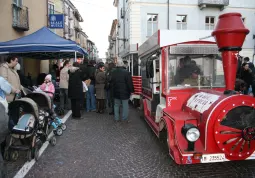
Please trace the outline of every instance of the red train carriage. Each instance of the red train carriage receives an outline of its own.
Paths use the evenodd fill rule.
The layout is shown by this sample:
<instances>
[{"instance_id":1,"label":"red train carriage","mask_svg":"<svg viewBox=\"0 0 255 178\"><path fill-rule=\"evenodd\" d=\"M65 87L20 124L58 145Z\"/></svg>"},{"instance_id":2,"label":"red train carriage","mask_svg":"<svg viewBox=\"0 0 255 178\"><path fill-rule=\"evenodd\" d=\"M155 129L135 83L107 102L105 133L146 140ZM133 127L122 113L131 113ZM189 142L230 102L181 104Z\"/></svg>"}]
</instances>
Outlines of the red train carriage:
<instances>
[{"instance_id":1,"label":"red train carriage","mask_svg":"<svg viewBox=\"0 0 255 178\"><path fill-rule=\"evenodd\" d=\"M249 96L241 95L234 91L235 77L237 66L237 58L236 56L241 49L245 37L249 32L244 26L241 20L241 15L237 13L228 13L220 16L216 29L212 34L215 38L217 44L209 40L205 41L201 40L197 41L192 40L204 36L209 36L208 31L174 31L160 30L144 43L139 49L139 57L141 61L142 93L140 102L143 116L157 136L167 144L170 156L174 159L177 164L186 164L220 162L236 160L255 159L254 149L255 151L255 99Z\"/></svg>"}]
</instances>

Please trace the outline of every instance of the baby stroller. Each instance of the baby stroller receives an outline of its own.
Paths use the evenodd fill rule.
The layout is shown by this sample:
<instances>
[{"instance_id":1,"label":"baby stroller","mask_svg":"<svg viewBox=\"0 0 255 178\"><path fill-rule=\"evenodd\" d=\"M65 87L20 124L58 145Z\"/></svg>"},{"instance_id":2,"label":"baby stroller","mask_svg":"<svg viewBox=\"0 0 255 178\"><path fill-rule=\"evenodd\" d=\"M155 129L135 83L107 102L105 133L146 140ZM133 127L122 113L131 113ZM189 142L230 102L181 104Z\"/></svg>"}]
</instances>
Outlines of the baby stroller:
<instances>
[{"instance_id":1,"label":"baby stroller","mask_svg":"<svg viewBox=\"0 0 255 178\"><path fill-rule=\"evenodd\" d=\"M60 118L58 118L54 112L53 106L54 106L51 99L46 93L47 92L34 92L26 95L25 97L29 98L35 101L39 107L39 114L42 118L43 119L49 124L46 124L53 127L53 133L58 136L61 136L66 129L68 127L63 123L62 123ZM44 130L44 132L48 133L48 130ZM43 128L46 129L48 128Z\"/></svg>"},{"instance_id":2,"label":"baby stroller","mask_svg":"<svg viewBox=\"0 0 255 178\"><path fill-rule=\"evenodd\" d=\"M18 159L19 151L27 151L27 158L29 161L34 158L38 161L39 155L39 150L42 144L40 139L37 134L38 129L39 125L39 114L37 104L32 100L28 98L22 98L16 100L9 104L9 126L10 134L6 140L6 144L4 152L4 160L11 160L15 161Z\"/></svg>"}]
</instances>

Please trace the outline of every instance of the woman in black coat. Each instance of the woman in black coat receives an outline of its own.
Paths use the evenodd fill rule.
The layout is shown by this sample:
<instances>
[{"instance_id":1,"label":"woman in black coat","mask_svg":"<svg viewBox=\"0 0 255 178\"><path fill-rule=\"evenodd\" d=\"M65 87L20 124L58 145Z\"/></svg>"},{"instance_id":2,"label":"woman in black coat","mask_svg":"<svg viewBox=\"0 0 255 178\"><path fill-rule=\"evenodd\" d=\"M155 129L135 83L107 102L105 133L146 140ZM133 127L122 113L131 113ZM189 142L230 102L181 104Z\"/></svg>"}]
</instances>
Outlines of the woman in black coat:
<instances>
[{"instance_id":1,"label":"woman in black coat","mask_svg":"<svg viewBox=\"0 0 255 178\"><path fill-rule=\"evenodd\" d=\"M83 78L83 74L81 70L79 68L79 63L75 62L74 61L72 68L71 66L68 72L69 76L68 91L68 96L70 99L71 100L72 116L75 119L82 119L81 116L81 105L83 93L83 84L82 82Z\"/></svg>"}]
</instances>

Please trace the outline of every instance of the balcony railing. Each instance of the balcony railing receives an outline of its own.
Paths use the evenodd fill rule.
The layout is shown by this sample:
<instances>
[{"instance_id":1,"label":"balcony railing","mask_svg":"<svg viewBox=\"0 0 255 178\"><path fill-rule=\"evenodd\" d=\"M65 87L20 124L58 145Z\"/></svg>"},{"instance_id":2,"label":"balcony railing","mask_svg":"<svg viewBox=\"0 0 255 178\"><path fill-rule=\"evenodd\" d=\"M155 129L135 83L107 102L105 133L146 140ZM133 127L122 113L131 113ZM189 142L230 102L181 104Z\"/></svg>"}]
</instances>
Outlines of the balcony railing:
<instances>
[{"instance_id":1,"label":"balcony railing","mask_svg":"<svg viewBox=\"0 0 255 178\"><path fill-rule=\"evenodd\" d=\"M20 7L15 4L12 4L13 20L12 27L15 29L24 31L28 31L29 29L29 19L28 8L24 6Z\"/></svg>"},{"instance_id":2,"label":"balcony railing","mask_svg":"<svg viewBox=\"0 0 255 178\"><path fill-rule=\"evenodd\" d=\"M221 10L225 8L225 6L228 6L229 4L229 0L198 0L198 5L200 8L201 9L208 7L216 7L221 9Z\"/></svg>"}]
</instances>

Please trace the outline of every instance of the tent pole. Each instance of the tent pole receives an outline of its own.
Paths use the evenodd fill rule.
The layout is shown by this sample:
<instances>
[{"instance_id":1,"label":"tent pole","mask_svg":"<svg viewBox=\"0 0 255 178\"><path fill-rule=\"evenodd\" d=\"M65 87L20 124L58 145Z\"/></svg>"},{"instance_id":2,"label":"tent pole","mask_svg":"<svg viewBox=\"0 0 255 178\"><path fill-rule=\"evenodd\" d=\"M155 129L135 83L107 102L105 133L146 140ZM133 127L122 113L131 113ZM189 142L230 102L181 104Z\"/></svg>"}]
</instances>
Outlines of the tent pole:
<instances>
[{"instance_id":1,"label":"tent pole","mask_svg":"<svg viewBox=\"0 0 255 178\"><path fill-rule=\"evenodd\" d=\"M77 54L75 50L75 62L77 62Z\"/></svg>"}]
</instances>

